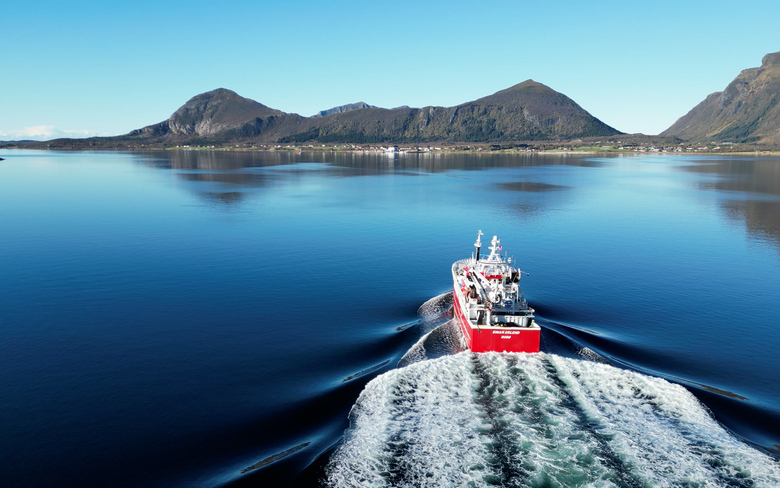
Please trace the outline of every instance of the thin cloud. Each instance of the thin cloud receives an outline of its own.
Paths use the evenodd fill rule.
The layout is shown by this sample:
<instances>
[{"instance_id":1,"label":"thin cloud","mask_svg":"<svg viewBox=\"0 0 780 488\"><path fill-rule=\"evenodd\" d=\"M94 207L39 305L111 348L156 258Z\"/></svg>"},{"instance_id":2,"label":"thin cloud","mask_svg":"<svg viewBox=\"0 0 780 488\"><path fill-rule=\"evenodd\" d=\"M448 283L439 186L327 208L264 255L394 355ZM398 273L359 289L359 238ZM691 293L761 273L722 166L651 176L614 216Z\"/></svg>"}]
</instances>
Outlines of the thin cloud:
<instances>
[{"instance_id":1,"label":"thin cloud","mask_svg":"<svg viewBox=\"0 0 780 488\"><path fill-rule=\"evenodd\" d=\"M100 136L105 136L106 134L88 130L76 130L60 129L54 126L46 125L38 125L40 126L29 127L19 130L4 131L0 130L0 139L5 140L28 140L43 141L60 138L84 138Z\"/></svg>"}]
</instances>

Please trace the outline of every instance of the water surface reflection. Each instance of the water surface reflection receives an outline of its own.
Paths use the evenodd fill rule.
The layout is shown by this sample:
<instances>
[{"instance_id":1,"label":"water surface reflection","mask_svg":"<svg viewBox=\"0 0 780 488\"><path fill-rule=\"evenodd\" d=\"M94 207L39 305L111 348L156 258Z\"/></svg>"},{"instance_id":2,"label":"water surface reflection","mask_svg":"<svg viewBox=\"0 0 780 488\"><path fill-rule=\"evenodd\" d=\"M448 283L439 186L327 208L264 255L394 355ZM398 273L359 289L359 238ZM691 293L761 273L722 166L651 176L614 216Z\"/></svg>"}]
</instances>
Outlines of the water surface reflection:
<instances>
[{"instance_id":1,"label":"water surface reflection","mask_svg":"<svg viewBox=\"0 0 780 488\"><path fill-rule=\"evenodd\" d=\"M245 202L248 193L282 184L292 178L316 174L317 177L357 177L382 175L405 176L416 176L455 171L478 171L491 168L511 168L553 166L567 166L589 168L602 167L605 163L604 159L594 160L578 155L555 156L532 154L479 154L421 153L397 154L338 152L306 153L280 152L180 151L171 151L138 153L136 163L149 167L171 170L187 189L212 202L219 202L230 205ZM566 186L536 181L500 182L501 190L536 193L567 189Z\"/></svg>"},{"instance_id":2,"label":"water surface reflection","mask_svg":"<svg viewBox=\"0 0 780 488\"><path fill-rule=\"evenodd\" d=\"M683 171L710 176L713 178L700 181L697 186L703 190L721 193L720 205L723 212L731 221L743 223L749 237L755 240L768 243L780 249L780 160L771 158L766 159L752 158L731 158L723 159L708 158L698 160L697 164L682 166Z\"/></svg>"}]
</instances>

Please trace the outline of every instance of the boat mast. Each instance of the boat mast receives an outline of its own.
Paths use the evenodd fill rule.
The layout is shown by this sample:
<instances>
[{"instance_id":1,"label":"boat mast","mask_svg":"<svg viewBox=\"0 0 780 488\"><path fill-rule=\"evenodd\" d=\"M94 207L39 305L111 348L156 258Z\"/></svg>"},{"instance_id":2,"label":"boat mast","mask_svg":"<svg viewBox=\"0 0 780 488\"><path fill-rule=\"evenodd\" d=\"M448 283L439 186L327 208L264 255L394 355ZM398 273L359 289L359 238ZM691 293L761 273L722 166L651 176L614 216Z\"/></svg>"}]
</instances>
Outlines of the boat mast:
<instances>
[{"instance_id":1,"label":"boat mast","mask_svg":"<svg viewBox=\"0 0 780 488\"><path fill-rule=\"evenodd\" d=\"M474 245L476 248L476 262L478 262L480 258L481 239L480 239L482 235L484 235L481 230L479 230L477 239Z\"/></svg>"}]
</instances>

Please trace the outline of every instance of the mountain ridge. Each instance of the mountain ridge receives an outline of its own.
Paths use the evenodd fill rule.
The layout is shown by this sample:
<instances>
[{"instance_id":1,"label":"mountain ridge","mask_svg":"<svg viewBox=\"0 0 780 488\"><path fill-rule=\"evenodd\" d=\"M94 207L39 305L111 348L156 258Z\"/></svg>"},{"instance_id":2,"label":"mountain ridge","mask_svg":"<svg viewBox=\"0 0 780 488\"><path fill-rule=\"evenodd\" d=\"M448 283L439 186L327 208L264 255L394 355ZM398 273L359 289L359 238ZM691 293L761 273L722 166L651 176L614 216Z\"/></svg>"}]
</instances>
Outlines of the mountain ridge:
<instances>
[{"instance_id":1,"label":"mountain ridge","mask_svg":"<svg viewBox=\"0 0 780 488\"><path fill-rule=\"evenodd\" d=\"M305 117L276 110L222 88L194 96L165 121L136 130L119 137L175 142L198 141L251 141L261 143L405 143L442 141L447 143L528 140L555 140L581 137L622 134L592 116L568 97L538 82L527 80L509 88L479 99L452 107L395 108L390 109L368 106L362 102L335 108L334 112L318 117Z\"/></svg>"},{"instance_id":2,"label":"mountain ridge","mask_svg":"<svg viewBox=\"0 0 780 488\"><path fill-rule=\"evenodd\" d=\"M663 136L672 136L691 141L700 142L706 141L768 144L775 145L780 144L780 51L763 56L761 67L745 69L722 91L712 93L659 135Z\"/></svg>"},{"instance_id":3,"label":"mountain ridge","mask_svg":"<svg viewBox=\"0 0 780 488\"><path fill-rule=\"evenodd\" d=\"M318 128L317 137L318 142L336 142L350 140L358 142L396 142L400 143L441 141L446 143L467 142L502 142L516 140L552 140L605 135L615 135L621 133L600 121L585 111L569 98L538 82L527 80L509 88L479 99L452 107L441 107L429 106L421 108L373 109L347 113ZM304 138L294 135L283 142L305 142ZM378 126L372 126L366 117L379 122Z\"/></svg>"}]
</instances>

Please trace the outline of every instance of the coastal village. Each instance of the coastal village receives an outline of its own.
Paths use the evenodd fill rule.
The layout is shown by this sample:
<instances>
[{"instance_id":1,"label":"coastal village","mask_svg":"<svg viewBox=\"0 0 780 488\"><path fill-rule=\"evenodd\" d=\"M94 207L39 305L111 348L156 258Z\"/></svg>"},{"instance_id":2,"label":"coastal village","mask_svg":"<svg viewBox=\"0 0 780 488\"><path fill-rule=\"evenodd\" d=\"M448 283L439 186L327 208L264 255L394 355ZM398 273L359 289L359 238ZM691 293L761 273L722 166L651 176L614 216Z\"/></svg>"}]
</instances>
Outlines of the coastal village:
<instances>
[{"instance_id":1,"label":"coastal village","mask_svg":"<svg viewBox=\"0 0 780 488\"><path fill-rule=\"evenodd\" d=\"M721 154L725 153L776 154L779 148L727 142L703 144L686 141L660 143L656 142L636 142L617 140L597 141L592 142L578 141L553 143L548 141L537 143L466 144L440 145L371 145L350 144L336 145L314 144L301 145L281 144L250 144L252 143L201 146L191 145L183 145L167 148L173 150L222 150L308 152L345 152L382 153L390 156L408 154L428 154L462 152L484 152L577 154L600 153L688 153ZM142 149L143 147L129 147L126 149Z\"/></svg>"}]
</instances>

